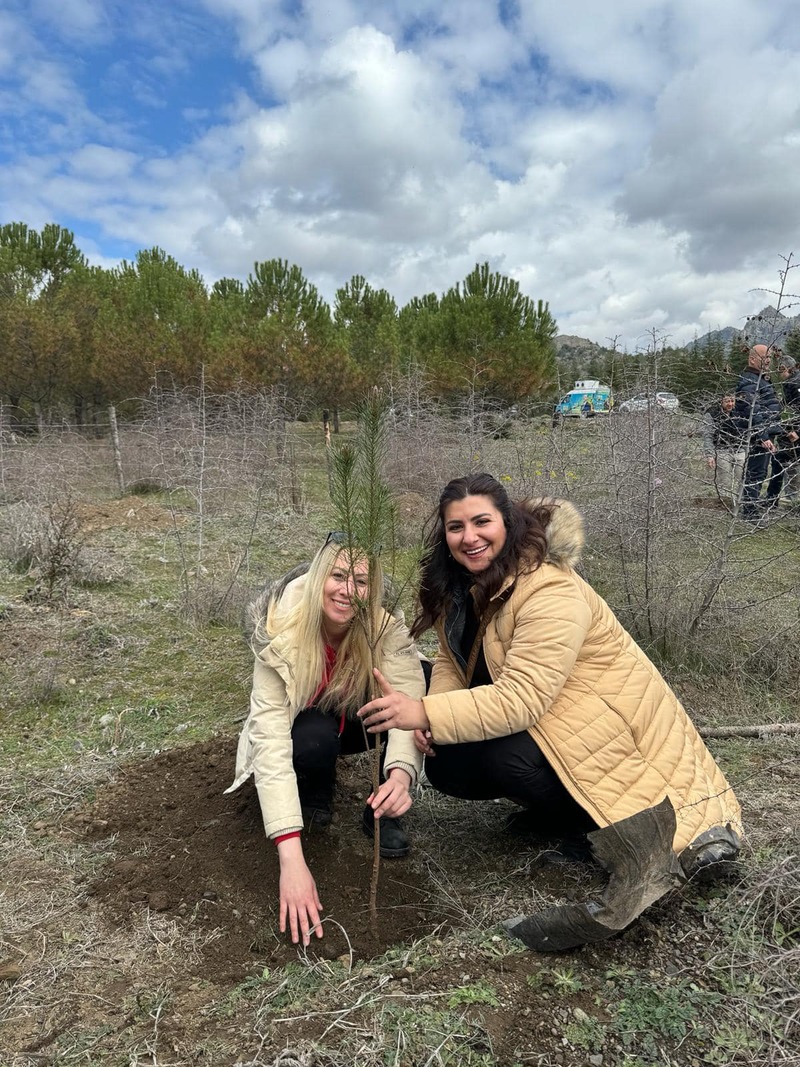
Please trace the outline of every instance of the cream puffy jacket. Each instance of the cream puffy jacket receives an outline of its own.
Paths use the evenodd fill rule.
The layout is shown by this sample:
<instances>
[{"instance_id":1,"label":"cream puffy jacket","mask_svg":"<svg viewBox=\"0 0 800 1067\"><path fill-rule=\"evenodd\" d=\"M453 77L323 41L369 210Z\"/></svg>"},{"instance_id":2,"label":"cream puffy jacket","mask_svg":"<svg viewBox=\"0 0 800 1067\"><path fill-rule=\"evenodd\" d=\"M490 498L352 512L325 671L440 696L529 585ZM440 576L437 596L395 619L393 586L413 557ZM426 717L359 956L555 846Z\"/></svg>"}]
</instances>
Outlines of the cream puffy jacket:
<instances>
[{"instance_id":1,"label":"cream puffy jacket","mask_svg":"<svg viewBox=\"0 0 800 1067\"><path fill-rule=\"evenodd\" d=\"M256 654L249 713L239 738L234 782L226 792L239 788L250 775L254 775L266 834L270 838L303 828L303 822L296 778L293 767L291 729L299 710L294 691L297 650L283 633L279 634ZM379 668L393 687L416 700L425 693L425 681L416 649L402 620L387 615L387 626L383 641L383 656ZM413 743L413 734L394 730L389 732L384 772L397 768L406 769L415 785L421 766L421 757ZM289 609L300 600L307 576L301 575L288 583L280 597L281 605Z\"/></svg>"},{"instance_id":2,"label":"cream puffy jacket","mask_svg":"<svg viewBox=\"0 0 800 1067\"><path fill-rule=\"evenodd\" d=\"M503 603L490 621L482 642L486 663L494 684L465 689L464 674L445 642L442 620L439 625L440 650L424 704L435 744L478 741L528 730L571 795L603 827L634 814L669 797L677 813L676 850L680 851L706 829L729 823L741 835L741 813L735 795L674 693L605 603L573 569L583 544L583 522L573 505L559 501L548 531L548 559L536 571L508 580L497 596Z\"/></svg>"}]
</instances>

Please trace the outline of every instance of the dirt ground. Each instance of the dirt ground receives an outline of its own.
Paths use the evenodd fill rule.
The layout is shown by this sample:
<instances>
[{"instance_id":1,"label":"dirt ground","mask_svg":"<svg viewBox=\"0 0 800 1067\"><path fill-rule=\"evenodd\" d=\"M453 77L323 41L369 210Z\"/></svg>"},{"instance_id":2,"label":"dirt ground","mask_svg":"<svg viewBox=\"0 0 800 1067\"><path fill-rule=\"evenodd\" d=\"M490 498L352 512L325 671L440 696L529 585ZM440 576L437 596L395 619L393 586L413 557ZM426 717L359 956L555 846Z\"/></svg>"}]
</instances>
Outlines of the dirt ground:
<instances>
[{"instance_id":1,"label":"dirt ground","mask_svg":"<svg viewBox=\"0 0 800 1067\"><path fill-rule=\"evenodd\" d=\"M446 1040L452 1055L441 1062L512 1066L527 1062L558 1067L664 1062L682 1067L747 1062L716 1049L702 1012L716 1012L722 930L729 891L691 885L662 899L620 936L557 957L526 952L494 925L511 915L565 901L592 899L603 886L603 876L582 865L542 866L540 846L502 832L507 804L460 804L426 790L408 821L415 847L407 860L382 862L378 935L371 928L367 903L373 850L359 829L368 773L362 757L341 761L335 821L328 830L305 837L304 846L325 907L325 937L304 953L277 932L277 854L265 836L253 784L225 796L232 775L236 735L226 735L124 763L99 782L92 803L80 803L59 819L32 825L43 849L67 846L61 866L10 865L5 873L9 902L14 879L62 887L63 900L71 895L73 913L48 932L47 945L86 944L59 981L69 982L72 994L16 1023L14 1067L79 1063L269 1067L288 1064L340 1067L347 1062L425 1064L431 1040ZM785 805L776 804L772 786L762 797L750 796L745 816L762 846L791 836L796 762L768 764L758 774L774 773ZM744 918L764 896L748 856L741 884L733 888ZM23 995L25 983L50 973L37 967L34 934L11 994ZM65 865L69 850L77 843L98 857L89 879ZM740 1036L728 1025L720 1041L753 1041L763 1020L747 1018ZM631 1061L628 1041L641 1053L653 1039L663 1051ZM397 1042L407 1042L407 1058L385 1060ZM774 898L774 905L793 915L797 907Z\"/></svg>"},{"instance_id":2,"label":"dirt ground","mask_svg":"<svg viewBox=\"0 0 800 1067\"><path fill-rule=\"evenodd\" d=\"M198 966L206 980L221 984L242 979L256 960L273 964L296 958L296 953L277 932L277 890L279 869L276 848L265 838L256 791L251 779L234 794L223 794L232 779L235 740L221 739L164 753L151 760L127 766L115 784L102 788L91 811L82 815L89 835L101 839L114 835L116 859L91 887L91 893L116 922L124 924L142 909L168 914L206 934L218 929L224 935L204 946ZM328 829L304 834L304 851L325 908L325 934L317 948L326 958L376 956L390 946L426 934L443 918L439 904L432 905L432 888L426 875L407 860L382 860L377 929L373 927L368 909L374 847L360 830L366 779L345 760L340 762L335 819Z\"/></svg>"},{"instance_id":3,"label":"dirt ground","mask_svg":"<svg viewBox=\"0 0 800 1067\"><path fill-rule=\"evenodd\" d=\"M81 503L76 506L76 514L83 532L88 534L115 528L126 528L139 531L150 530L168 530L177 523L182 525L185 520L183 516L176 516L167 508L159 504L135 495L129 495L121 498L108 500L101 503Z\"/></svg>"}]
</instances>

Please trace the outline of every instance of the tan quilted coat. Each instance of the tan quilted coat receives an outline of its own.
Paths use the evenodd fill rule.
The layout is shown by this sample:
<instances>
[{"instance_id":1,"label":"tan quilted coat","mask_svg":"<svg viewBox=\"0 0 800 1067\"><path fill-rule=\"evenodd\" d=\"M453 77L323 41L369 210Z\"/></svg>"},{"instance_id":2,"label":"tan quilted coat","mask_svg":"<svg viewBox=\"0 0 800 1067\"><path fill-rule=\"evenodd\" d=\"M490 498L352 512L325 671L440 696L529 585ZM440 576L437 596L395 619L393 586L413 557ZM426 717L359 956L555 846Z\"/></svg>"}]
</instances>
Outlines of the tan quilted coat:
<instances>
[{"instance_id":1,"label":"tan quilted coat","mask_svg":"<svg viewBox=\"0 0 800 1067\"><path fill-rule=\"evenodd\" d=\"M677 812L676 851L682 850L704 830L729 823L741 834L741 813L735 795L674 693L605 603L573 569L583 545L583 522L572 504L559 502L548 532L549 551L546 563L533 572L508 581L497 597L508 596L490 622L483 640L485 659L494 684L464 689L464 674L447 647L441 620L439 627L440 650L425 705L435 744L472 742L528 730L571 795L602 828L669 797Z\"/></svg>"}]
</instances>

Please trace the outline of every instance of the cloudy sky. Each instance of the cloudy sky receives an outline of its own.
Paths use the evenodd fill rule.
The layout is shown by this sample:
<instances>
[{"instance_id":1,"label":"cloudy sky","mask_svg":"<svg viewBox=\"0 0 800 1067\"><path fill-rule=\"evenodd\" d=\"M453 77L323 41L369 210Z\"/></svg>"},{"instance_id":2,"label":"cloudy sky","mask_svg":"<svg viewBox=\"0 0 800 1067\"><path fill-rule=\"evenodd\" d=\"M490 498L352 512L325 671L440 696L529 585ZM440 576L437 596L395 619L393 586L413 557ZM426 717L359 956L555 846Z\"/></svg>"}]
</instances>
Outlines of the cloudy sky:
<instances>
[{"instance_id":1,"label":"cloudy sky","mask_svg":"<svg viewBox=\"0 0 800 1067\"><path fill-rule=\"evenodd\" d=\"M328 299L356 272L400 301L431 291L442 293L482 261L518 280L526 294L549 301L561 331L642 348L654 328L677 344L719 326L742 324L745 316L776 298L755 288L776 289L783 256L800 251L800 11L792 0L319 0L0 0L0 221L21 220L37 228L52 220L69 227L92 262L109 265L156 244L210 281L226 274L246 278L254 262L279 256L299 265Z\"/></svg>"}]
</instances>

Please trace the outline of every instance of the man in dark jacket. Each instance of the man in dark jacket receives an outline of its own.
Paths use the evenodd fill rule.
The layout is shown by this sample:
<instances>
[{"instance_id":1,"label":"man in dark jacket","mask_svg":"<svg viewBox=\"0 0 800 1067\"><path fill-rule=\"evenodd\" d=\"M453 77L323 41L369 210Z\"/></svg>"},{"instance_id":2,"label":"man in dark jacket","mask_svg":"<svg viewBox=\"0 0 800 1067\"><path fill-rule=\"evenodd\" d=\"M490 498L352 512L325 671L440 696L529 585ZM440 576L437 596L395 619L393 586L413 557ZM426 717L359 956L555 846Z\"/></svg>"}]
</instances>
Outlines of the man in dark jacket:
<instances>
[{"instance_id":1,"label":"man in dark jacket","mask_svg":"<svg viewBox=\"0 0 800 1067\"><path fill-rule=\"evenodd\" d=\"M704 412L700 427L702 436L704 457L708 466L714 473L714 484L720 499L735 506L738 501L743 479L743 473L747 455L747 451L740 421L735 412L736 397L732 394L726 394Z\"/></svg>"},{"instance_id":2,"label":"man in dark jacket","mask_svg":"<svg viewBox=\"0 0 800 1067\"><path fill-rule=\"evenodd\" d=\"M769 467L770 457L776 450L774 439L785 431L779 419L782 407L768 376L771 360L771 347L759 343L750 349L748 355L748 364L737 383L735 412L748 447L742 494L742 517L751 521L757 521L769 507L768 501L760 502L760 494Z\"/></svg>"},{"instance_id":3,"label":"man in dark jacket","mask_svg":"<svg viewBox=\"0 0 800 1067\"><path fill-rule=\"evenodd\" d=\"M782 487L787 501L796 504L800 503L800 452L798 448L798 434L800 434L800 372L794 359L787 355L780 355L778 362L778 371L781 378L785 405L789 413L789 419L783 426L783 433L778 441L779 447L771 461L771 474L767 490L767 500L778 503Z\"/></svg>"}]
</instances>

